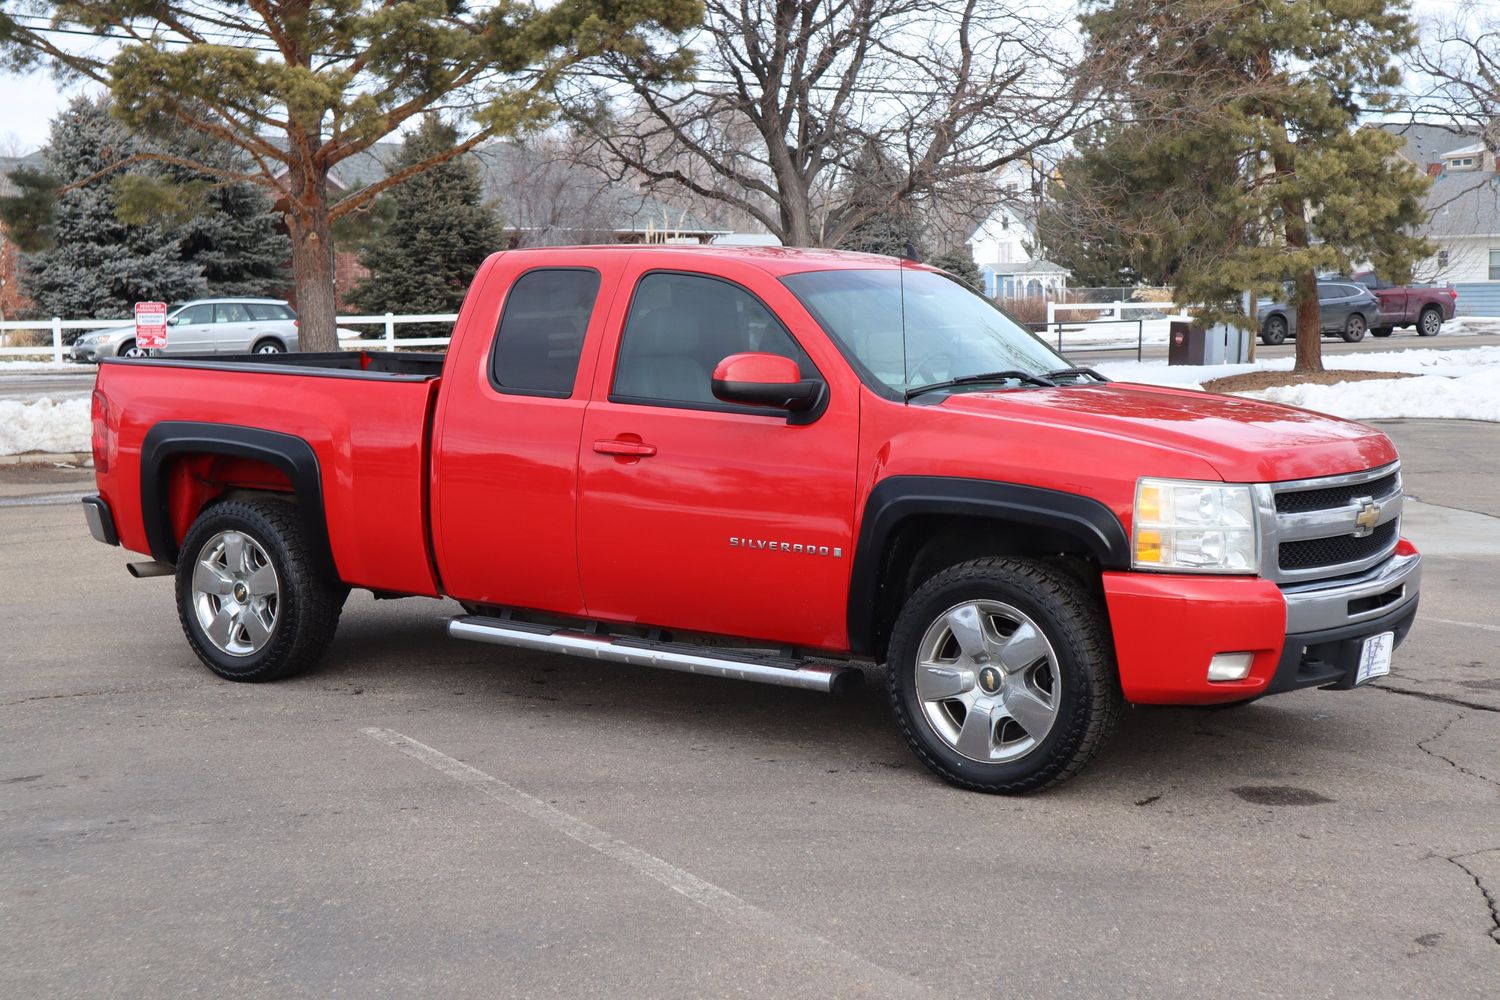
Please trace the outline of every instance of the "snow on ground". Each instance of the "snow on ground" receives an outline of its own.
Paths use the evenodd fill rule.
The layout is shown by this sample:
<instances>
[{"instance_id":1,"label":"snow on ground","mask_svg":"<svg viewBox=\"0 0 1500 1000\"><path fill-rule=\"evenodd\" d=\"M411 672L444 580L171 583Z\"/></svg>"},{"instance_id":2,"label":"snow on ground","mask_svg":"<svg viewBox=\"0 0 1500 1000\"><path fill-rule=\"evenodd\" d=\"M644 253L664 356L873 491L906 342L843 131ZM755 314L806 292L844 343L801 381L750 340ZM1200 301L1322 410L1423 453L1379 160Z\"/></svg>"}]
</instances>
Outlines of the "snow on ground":
<instances>
[{"instance_id":1,"label":"snow on ground","mask_svg":"<svg viewBox=\"0 0 1500 1000\"><path fill-rule=\"evenodd\" d=\"M1500 422L1500 346L1456 350L1414 349L1324 357L1325 367L1331 370L1404 372L1419 376L1413 378L1280 387L1238 394L1353 419L1410 418L1468 419ZM1112 379L1196 389L1213 379L1256 370L1291 371L1293 358L1277 358L1249 364L1206 366L1169 366L1162 362L1110 362L1095 367Z\"/></svg>"},{"instance_id":2,"label":"snow on ground","mask_svg":"<svg viewBox=\"0 0 1500 1000\"><path fill-rule=\"evenodd\" d=\"M51 361L28 361L10 360L0 356L0 374L16 372L37 373L79 373L86 374L92 370L91 366L68 363L55 363Z\"/></svg>"},{"instance_id":3,"label":"snow on ground","mask_svg":"<svg viewBox=\"0 0 1500 1000\"><path fill-rule=\"evenodd\" d=\"M47 399L24 403L11 400L0 400L0 456L29 452L85 452L90 450L91 424L90 399L82 398L57 402Z\"/></svg>"},{"instance_id":4,"label":"snow on ground","mask_svg":"<svg viewBox=\"0 0 1500 1000\"><path fill-rule=\"evenodd\" d=\"M1103 319L1085 324L1068 324L1065 317L1061 336L1062 352L1066 352L1106 347L1133 347L1139 342L1146 346L1162 346L1167 344L1172 318L1146 319L1141 330L1136 319L1110 320ZM1500 333L1500 317L1459 317L1444 322L1440 336L1471 336ZM1059 343L1057 327L1053 326L1041 334L1042 338L1055 347ZM1393 332L1396 337L1416 337L1410 328Z\"/></svg>"}]
</instances>

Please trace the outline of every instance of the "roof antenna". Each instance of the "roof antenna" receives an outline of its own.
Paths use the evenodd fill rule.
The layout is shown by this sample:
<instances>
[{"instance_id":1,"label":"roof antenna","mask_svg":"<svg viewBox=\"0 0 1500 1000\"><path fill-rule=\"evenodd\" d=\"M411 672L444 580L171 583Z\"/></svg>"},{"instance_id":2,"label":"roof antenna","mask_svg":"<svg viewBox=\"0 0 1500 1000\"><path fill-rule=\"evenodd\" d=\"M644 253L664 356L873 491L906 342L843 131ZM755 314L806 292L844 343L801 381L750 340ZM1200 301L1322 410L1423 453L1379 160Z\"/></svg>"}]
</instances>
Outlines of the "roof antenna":
<instances>
[{"instance_id":1,"label":"roof antenna","mask_svg":"<svg viewBox=\"0 0 1500 1000\"><path fill-rule=\"evenodd\" d=\"M903 252L903 259L915 263L921 263L920 256L916 247L912 241L909 240L905 242Z\"/></svg>"}]
</instances>

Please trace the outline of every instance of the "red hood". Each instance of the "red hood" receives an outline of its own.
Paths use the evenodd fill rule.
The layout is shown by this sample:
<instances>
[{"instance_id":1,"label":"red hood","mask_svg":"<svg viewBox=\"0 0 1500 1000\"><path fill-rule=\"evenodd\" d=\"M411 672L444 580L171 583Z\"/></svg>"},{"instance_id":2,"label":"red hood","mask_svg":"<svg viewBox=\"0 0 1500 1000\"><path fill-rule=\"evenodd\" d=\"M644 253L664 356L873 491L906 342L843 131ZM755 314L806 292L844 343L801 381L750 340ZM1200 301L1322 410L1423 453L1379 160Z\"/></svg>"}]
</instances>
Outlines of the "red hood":
<instances>
[{"instance_id":1,"label":"red hood","mask_svg":"<svg viewBox=\"0 0 1500 1000\"><path fill-rule=\"evenodd\" d=\"M946 410L1008 417L1064 430L1072 427L1106 435L1122 436L1202 458L1228 482L1272 482L1360 471L1393 462L1398 454L1387 436L1366 425L1290 407L1241 398L1194 391L1123 383L1101 385L953 394L942 405Z\"/></svg>"}]
</instances>

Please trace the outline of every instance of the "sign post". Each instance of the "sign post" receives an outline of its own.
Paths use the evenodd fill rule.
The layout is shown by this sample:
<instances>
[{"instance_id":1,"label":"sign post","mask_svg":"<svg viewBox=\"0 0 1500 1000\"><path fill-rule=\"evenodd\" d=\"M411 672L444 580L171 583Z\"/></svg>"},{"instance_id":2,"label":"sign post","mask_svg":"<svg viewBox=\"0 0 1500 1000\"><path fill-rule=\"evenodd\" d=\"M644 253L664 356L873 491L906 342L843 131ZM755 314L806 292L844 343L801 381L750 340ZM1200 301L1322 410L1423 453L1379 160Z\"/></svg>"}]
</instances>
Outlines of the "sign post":
<instances>
[{"instance_id":1,"label":"sign post","mask_svg":"<svg viewBox=\"0 0 1500 1000\"><path fill-rule=\"evenodd\" d=\"M164 349L167 345L168 329L166 321L167 305L162 302L139 302L134 305L134 314L136 330L136 346L141 349Z\"/></svg>"}]
</instances>

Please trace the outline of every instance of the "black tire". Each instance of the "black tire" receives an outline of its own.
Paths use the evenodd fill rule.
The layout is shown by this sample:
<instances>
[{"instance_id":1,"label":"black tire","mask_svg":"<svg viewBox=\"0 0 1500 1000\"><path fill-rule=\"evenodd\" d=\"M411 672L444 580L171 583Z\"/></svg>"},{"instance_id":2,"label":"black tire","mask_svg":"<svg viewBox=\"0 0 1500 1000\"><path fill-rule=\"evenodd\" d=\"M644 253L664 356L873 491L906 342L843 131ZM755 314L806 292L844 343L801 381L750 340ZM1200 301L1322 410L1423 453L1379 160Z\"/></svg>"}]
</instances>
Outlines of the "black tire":
<instances>
[{"instance_id":1,"label":"black tire","mask_svg":"<svg viewBox=\"0 0 1500 1000\"><path fill-rule=\"evenodd\" d=\"M137 351L137 343L133 338L122 343L118 351L118 356L122 358L129 357L144 357L149 356L144 349ZM137 352L133 354L130 352Z\"/></svg>"},{"instance_id":2,"label":"black tire","mask_svg":"<svg viewBox=\"0 0 1500 1000\"><path fill-rule=\"evenodd\" d=\"M1286 342L1288 331L1287 323L1284 317L1277 315L1272 315L1264 322L1261 332L1261 341L1268 346L1277 346Z\"/></svg>"},{"instance_id":3,"label":"black tire","mask_svg":"<svg viewBox=\"0 0 1500 1000\"><path fill-rule=\"evenodd\" d=\"M232 681L259 682L278 680L316 665L334 636L348 588L337 581L325 579L317 570L295 506L287 502L269 499L225 502L213 505L201 512L184 539L176 575L177 602L182 629L198 658L218 676ZM227 530L249 537L267 557L276 575L276 605L273 625L262 647L245 655L233 655L217 647L200 621L194 590L194 573L209 544Z\"/></svg>"},{"instance_id":4,"label":"black tire","mask_svg":"<svg viewBox=\"0 0 1500 1000\"><path fill-rule=\"evenodd\" d=\"M1440 334L1443 321L1441 311L1434 307L1428 307L1421 310L1416 327L1419 336L1428 337Z\"/></svg>"},{"instance_id":5,"label":"black tire","mask_svg":"<svg viewBox=\"0 0 1500 1000\"><path fill-rule=\"evenodd\" d=\"M1391 336L1393 332L1393 327L1387 326L1381 327L1374 327L1369 330L1370 334L1377 338L1385 338Z\"/></svg>"},{"instance_id":6,"label":"black tire","mask_svg":"<svg viewBox=\"0 0 1500 1000\"><path fill-rule=\"evenodd\" d=\"M908 599L895 622L888 657L890 702L900 730L920 761L939 776L960 787L982 792L1011 794L1035 791L1074 776L1099 752L1116 727L1122 700L1106 611L1072 574L1038 561L1013 558L983 558L956 565L933 576ZM945 613L967 601L996 601L1022 612L1034 622L1054 653L1061 684L1051 728L1035 746L1016 759L994 762L981 761L962 754L934 729L917 694L918 651L925 634Z\"/></svg>"},{"instance_id":7,"label":"black tire","mask_svg":"<svg viewBox=\"0 0 1500 1000\"><path fill-rule=\"evenodd\" d=\"M255 343L251 350L253 354L276 354L285 353L286 349L284 344L279 339L267 337L260 340Z\"/></svg>"},{"instance_id":8,"label":"black tire","mask_svg":"<svg viewBox=\"0 0 1500 1000\"><path fill-rule=\"evenodd\" d=\"M1359 342L1363 340L1368 329L1366 321L1362 314L1356 312L1350 314L1340 334L1342 340L1351 343Z\"/></svg>"}]
</instances>

